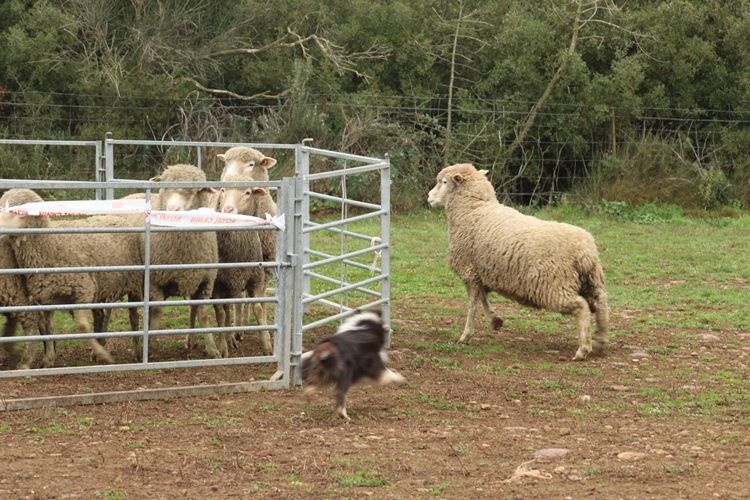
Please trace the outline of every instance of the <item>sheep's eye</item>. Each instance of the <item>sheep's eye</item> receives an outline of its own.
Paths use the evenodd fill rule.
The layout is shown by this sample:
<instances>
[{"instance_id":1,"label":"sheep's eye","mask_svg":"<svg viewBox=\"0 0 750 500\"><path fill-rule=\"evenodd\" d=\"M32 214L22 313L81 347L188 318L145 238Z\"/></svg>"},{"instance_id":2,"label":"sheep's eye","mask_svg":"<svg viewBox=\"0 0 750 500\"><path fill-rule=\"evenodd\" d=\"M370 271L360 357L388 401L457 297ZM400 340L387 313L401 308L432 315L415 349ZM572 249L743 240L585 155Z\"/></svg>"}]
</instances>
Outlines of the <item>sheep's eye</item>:
<instances>
[{"instance_id":1,"label":"sheep's eye","mask_svg":"<svg viewBox=\"0 0 750 500\"><path fill-rule=\"evenodd\" d=\"M252 194L252 189L249 189L245 191L245 195L247 196L251 196Z\"/></svg>"},{"instance_id":2,"label":"sheep's eye","mask_svg":"<svg viewBox=\"0 0 750 500\"><path fill-rule=\"evenodd\" d=\"M220 192L223 194L225 192L225 188L220 188Z\"/></svg>"}]
</instances>

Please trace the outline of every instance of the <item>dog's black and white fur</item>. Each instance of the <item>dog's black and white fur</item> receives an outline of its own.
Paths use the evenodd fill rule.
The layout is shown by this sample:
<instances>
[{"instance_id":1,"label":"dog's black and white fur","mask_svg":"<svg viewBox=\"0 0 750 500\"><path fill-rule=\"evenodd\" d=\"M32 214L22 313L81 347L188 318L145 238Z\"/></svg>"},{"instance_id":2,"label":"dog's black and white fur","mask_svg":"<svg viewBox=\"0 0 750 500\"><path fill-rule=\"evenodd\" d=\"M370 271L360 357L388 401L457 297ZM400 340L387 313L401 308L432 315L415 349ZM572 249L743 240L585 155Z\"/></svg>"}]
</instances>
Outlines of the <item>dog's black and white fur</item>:
<instances>
[{"instance_id":1,"label":"dog's black and white fur","mask_svg":"<svg viewBox=\"0 0 750 500\"><path fill-rule=\"evenodd\" d=\"M347 393L353 385L368 382L383 385L394 382L404 382L404 377L398 373L387 368L388 357L385 348L386 333L384 328L380 311L360 311L348 318L342 323L335 335L318 341L312 350L301 354L301 371L305 395L311 395L321 388L332 387L335 393L337 414L346 420L350 420L347 414L345 403Z\"/></svg>"}]
</instances>

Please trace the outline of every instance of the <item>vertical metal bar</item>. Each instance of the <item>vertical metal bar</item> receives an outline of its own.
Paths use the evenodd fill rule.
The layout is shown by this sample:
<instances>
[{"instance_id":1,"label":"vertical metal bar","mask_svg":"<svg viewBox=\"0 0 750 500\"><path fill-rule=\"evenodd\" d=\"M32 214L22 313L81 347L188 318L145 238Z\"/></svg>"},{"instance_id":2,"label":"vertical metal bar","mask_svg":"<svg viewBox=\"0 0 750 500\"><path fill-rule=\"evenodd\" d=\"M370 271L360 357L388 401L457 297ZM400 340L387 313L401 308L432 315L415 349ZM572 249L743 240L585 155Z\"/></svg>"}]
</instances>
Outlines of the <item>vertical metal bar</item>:
<instances>
[{"instance_id":1,"label":"vertical metal bar","mask_svg":"<svg viewBox=\"0 0 750 500\"><path fill-rule=\"evenodd\" d=\"M112 133L108 131L105 135L105 179L108 181L114 177L114 145L112 142ZM106 199L110 200L114 199L114 188L106 188Z\"/></svg>"},{"instance_id":2,"label":"vertical metal bar","mask_svg":"<svg viewBox=\"0 0 750 500\"><path fill-rule=\"evenodd\" d=\"M278 368L282 373L286 388L290 387L292 383L291 379L292 325L292 315L293 311L292 302L291 282L290 278L291 268L283 265L277 271L276 293L278 302L275 318L275 324L277 328L277 333L275 337L274 353L279 361ZM285 178L281 187L277 192L277 200L280 213L284 215L285 221L285 231L278 231L277 235L276 256L276 261L285 263L289 261L290 248L289 244L291 240L288 236L289 231L293 229L293 201L292 197L294 189L293 181L289 178ZM295 359L295 363L299 361Z\"/></svg>"},{"instance_id":3,"label":"vertical metal bar","mask_svg":"<svg viewBox=\"0 0 750 500\"><path fill-rule=\"evenodd\" d=\"M388 165L387 167L381 170L380 186L381 192L381 207L384 212L380 219L381 242L385 245L381 252L381 271L385 278L381 283L381 298L386 300L382 306L382 310L384 325L386 326L387 336L386 346L390 347L392 329L391 328L391 280L390 275L391 271L390 252L390 182L390 158L386 155L385 159Z\"/></svg>"},{"instance_id":4,"label":"vertical metal bar","mask_svg":"<svg viewBox=\"0 0 750 500\"><path fill-rule=\"evenodd\" d=\"M152 195L150 187L145 192L146 198L146 211L144 241L144 249L143 253L144 257L143 306L143 317L142 315L143 328L142 363L148 363L149 345L150 298L150 271L151 249L151 199Z\"/></svg>"},{"instance_id":5,"label":"vertical metal bar","mask_svg":"<svg viewBox=\"0 0 750 500\"><path fill-rule=\"evenodd\" d=\"M202 147L198 145L197 150L197 156L196 160L197 166L199 169L203 170L202 161Z\"/></svg>"},{"instance_id":6,"label":"vertical metal bar","mask_svg":"<svg viewBox=\"0 0 750 500\"><path fill-rule=\"evenodd\" d=\"M102 165L103 161L102 154L102 143L97 140L95 148L95 178L96 182L101 182L103 170ZM96 200L102 200L103 196L102 189L98 187L95 191L96 195Z\"/></svg>"},{"instance_id":7,"label":"vertical metal bar","mask_svg":"<svg viewBox=\"0 0 750 500\"><path fill-rule=\"evenodd\" d=\"M310 172L310 155L306 148L304 143L311 140L306 138L297 148L295 157L296 165L296 172L302 181L302 191L298 191L297 195L302 197L302 225L300 229L306 225L310 220L310 199L305 193L309 190L310 184L307 178ZM302 236L301 258L300 267L310 262L309 248L310 248L310 234L305 232ZM303 288L303 293L308 295L311 291L310 277L305 274L303 280L299 283Z\"/></svg>"},{"instance_id":8,"label":"vertical metal bar","mask_svg":"<svg viewBox=\"0 0 750 500\"><path fill-rule=\"evenodd\" d=\"M304 194L304 178L298 174L294 179L294 193L292 202L293 222L291 226L287 228L288 233L288 242L292 251L288 256L292 264L292 281L291 285L292 295L292 348L294 375L294 384L298 386L301 382L301 374L299 368L299 356L302 351L303 340L302 336L304 307L302 303L304 274L302 265L303 259L302 252L304 251L303 244L304 239L302 232L304 213L303 207L306 196Z\"/></svg>"}]
</instances>

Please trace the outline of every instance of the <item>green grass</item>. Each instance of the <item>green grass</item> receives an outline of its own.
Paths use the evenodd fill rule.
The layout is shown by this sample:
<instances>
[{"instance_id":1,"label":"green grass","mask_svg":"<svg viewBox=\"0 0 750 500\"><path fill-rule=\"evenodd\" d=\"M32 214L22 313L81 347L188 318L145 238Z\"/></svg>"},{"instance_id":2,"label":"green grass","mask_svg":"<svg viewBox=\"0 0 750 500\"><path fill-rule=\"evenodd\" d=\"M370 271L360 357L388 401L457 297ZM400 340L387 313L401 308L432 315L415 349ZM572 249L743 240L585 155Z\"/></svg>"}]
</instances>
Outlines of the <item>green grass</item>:
<instances>
[{"instance_id":1,"label":"green grass","mask_svg":"<svg viewBox=\"0 0 750 500\"><path fill-rule=\"evenodd\" d=\"M331 468L329 473L338 486L346 488L359 487L374 487L387 486L391 483L378 472L375 464L368 464L364 467L357 458L345 456L331 458Z\"/></svg>"},{"instance_id":2,"label":"green grass","mask_svg":"<svg viewBox=\"0 0 750 500\"><path fill-rule=\"evenodd\" d=\"M98 490L96 493L96 497L101 498L105 500L124 500L128 497L124 492L119 490L107 488L107 489Z\"/></svg>"}]
</instances>

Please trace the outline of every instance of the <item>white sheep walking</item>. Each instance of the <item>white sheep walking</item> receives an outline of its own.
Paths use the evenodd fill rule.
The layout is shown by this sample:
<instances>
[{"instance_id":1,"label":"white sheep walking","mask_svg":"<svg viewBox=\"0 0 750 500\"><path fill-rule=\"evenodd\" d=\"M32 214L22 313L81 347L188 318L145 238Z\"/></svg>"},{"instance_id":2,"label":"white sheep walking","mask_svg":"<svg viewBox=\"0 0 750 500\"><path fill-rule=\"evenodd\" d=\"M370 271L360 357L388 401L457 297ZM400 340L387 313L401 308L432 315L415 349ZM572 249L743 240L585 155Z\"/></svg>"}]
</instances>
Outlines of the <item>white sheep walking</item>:
<instances>
[{"instance_id":1,"label":"white sheep walking","mask_svg":"<svg viewBox=\"0 0 750 500\"><path fill-rule=\"evenodd\" d=\"M521 304L576 316L579 332L579 347L573 360L583 360L595 348L603 348L608 330L608 308L603 273L593 236L583 229L569 224L543 220L523 214L498 202L492 184L487 180L485 171L479 171L469 164L457 164L443 169L437 176L437 183L428 195L429 206L444 206L447 214L449 233L448 264L459 276L465 285L469 300L466 324L459 342L468 342L474 332L474 319L477 303L480 302L494 329L502 327L502 319L495 315L487 300L487 293L492 291ZM592 313L596 318L597 330L592 346L591 329Z\"/></svg>"}]
</instances>

